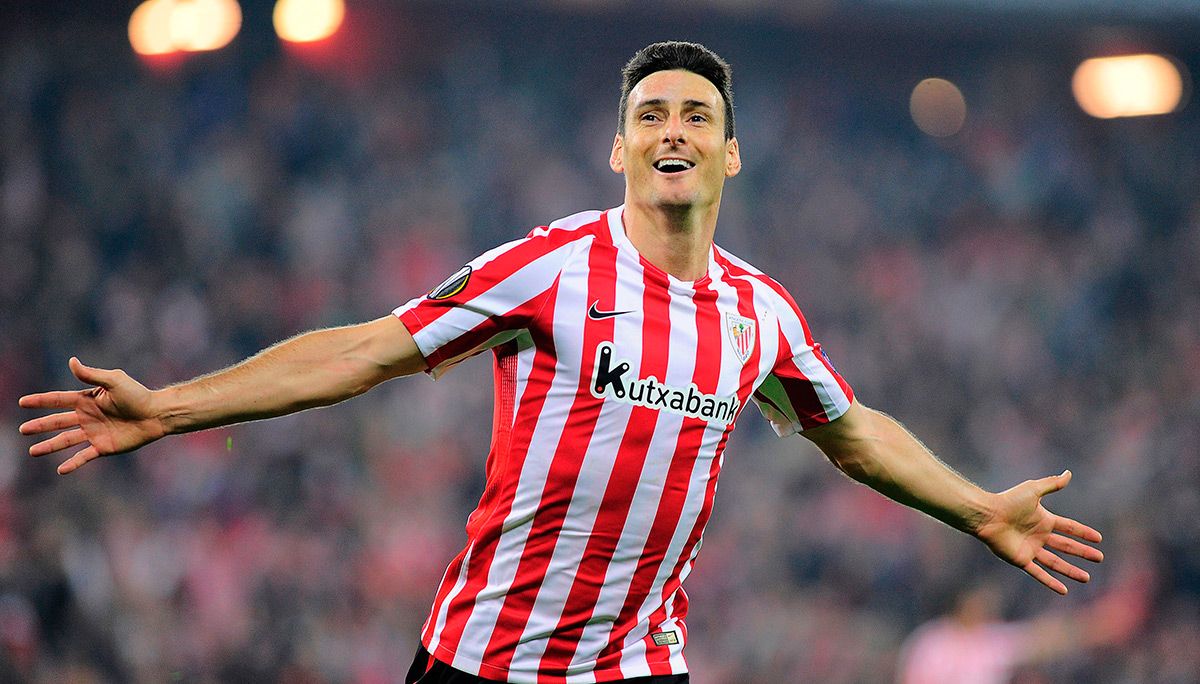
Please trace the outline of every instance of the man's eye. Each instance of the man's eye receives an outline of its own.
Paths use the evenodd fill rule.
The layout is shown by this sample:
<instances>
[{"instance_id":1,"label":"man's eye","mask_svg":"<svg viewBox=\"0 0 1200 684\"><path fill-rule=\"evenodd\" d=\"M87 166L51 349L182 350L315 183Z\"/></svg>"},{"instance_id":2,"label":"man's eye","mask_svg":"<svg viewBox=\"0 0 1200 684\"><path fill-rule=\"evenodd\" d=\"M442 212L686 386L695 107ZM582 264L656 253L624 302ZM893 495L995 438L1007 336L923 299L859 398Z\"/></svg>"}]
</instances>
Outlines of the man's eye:
<instances>
[{"instance_id":1,"label":"man's eye","mask_svg":"<svg viewBox=\"0 0 1200 684\"><path fill-rule=\"evenodd\" d=\"M646 113L640 116L642 121L657 121L659 117L653 113Z\"/></svg>"},{"instance_id":2,"label":"man's eye","mask_svg":"<svg viewBox=\"0 0 1200 684\"><path fill-rule=\"evenodd\" d=\"M690 117L690 121L701 123L707 121L707 117L697 114L695 114Z\"/></svg>"}]
</instances>

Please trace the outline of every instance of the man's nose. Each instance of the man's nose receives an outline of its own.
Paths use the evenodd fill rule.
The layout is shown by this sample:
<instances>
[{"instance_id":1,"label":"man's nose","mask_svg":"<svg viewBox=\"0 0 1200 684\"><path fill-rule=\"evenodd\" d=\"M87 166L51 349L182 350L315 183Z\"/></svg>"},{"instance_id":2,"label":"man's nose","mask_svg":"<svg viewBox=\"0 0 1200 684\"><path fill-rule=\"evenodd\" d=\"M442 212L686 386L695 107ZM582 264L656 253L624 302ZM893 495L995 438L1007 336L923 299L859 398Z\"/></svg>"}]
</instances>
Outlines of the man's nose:
<instances>
[{"instance_id":1,"label":"man's nose","mask_svg":"<svg viewBox=\"0 0 1200 684\"><path fill-rule=\"evenodd\" d=\"M684 143L685 138L685 128L682 120L682 116L674 115L668 118L663 131L663 141L672 145Z\"/></svg>"}]
</instances>

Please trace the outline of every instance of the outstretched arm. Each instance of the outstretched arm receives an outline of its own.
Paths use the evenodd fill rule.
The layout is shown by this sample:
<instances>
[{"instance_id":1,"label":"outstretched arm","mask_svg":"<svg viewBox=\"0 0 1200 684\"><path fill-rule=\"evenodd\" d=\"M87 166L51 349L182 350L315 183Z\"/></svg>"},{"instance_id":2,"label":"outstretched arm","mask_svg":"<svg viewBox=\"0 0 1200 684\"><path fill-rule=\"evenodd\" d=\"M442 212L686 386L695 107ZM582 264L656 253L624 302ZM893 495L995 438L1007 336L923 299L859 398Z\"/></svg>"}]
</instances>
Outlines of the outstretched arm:
<instances>
[{"instance_id":1,"label":"outstretched arm","mask_svg":"<svg viewBox=\"0 0 1200 684\"><path fill-rule=\"evenodd\" d=\"M29 435L64 430L60 434L31 446L30 455L41 456L82 444L88 444L57 468L63 475L98 457L131 451L167 435L271 417L335 403L353 397L390 378L415 373L425 368L424 360L404 325L392 315L366 323L309 332L281 342L230 368L157 391L149 390L122 371L91 368L72 358L68 365L77 379L94 387L85 390L47 392L21 397L21 407L67 409L63 412L28 421L20 426L20 433Z\"/></svg>"},{"instance_id":2,"label":"outstretched arm","mask_svg":"<svg viewBox=\"0 0 1200 684\"><path fill-rule=\"evenodd\" d=\"M945 465L894 419L855 402L844 415L825 425L801 433L817 445L830 460L846 474L897 501L928 514L983 541L997 556L1020 568L1052 590L1065 595L1068 588L1046 570L1052 570L1074 580L1086 583L1090 578L1087 572L1056 555L1054 550L1099 563L1104 555L1097 549L1070 537L1096 543L1102 541L1100 533L1074 520L1055 515L1041 505L1041 497L1064 488L1071 479L1070 472L1025 482L998 494L986 492Z\"/></svg>"}]
</instances>

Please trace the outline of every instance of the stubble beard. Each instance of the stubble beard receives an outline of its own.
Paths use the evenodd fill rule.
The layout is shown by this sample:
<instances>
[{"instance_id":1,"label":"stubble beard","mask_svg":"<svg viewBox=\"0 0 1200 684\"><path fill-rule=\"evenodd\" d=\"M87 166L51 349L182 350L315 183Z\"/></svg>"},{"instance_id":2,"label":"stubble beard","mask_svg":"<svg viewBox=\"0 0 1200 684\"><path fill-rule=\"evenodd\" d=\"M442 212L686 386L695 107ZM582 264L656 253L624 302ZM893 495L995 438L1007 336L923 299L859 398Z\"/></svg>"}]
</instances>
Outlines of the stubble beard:
<instances>
[{"instance_id":1,"label":"stubble beard","mask_svg":"<svg viewBox=\"0 0 1200 684\"><path fill-rule=\"evenodd\" d=\"M694 201L664 201L657 204L658 208L667 218L670 223L681 226L686 225L693 214L697 205Z\"/></svg>"},{"instance_id":2,"label":"stubble beard","mask_svg":"<svg viewBox=\"0 0 1200 684\"><path fill-rule=\"evenodd\" d=\"M705 194L699 189L694 188L681 193L664 193L655 198L654 206L666 216L671 223L681 227L689 225L696 216L704 211L711 204L701 195Z\"/></svg>"}]
</instances>

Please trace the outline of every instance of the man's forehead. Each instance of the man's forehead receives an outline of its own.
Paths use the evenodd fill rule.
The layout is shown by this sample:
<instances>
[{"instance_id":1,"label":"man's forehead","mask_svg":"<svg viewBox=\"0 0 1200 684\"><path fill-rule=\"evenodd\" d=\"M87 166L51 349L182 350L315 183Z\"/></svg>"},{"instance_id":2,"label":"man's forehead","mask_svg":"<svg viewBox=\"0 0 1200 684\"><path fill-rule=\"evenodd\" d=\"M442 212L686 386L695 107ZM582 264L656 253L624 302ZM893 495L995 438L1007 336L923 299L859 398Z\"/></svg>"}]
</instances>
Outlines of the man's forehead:
<instances>
[{"instance_id":1,"label":"man's forehead","mask_svg":"<svg viewBox=\"0 0 1200 684\"><path fill-rule=\"evenodd\" d=\"M705 77L687 70L656 71L642 79L630 92L630 104L635 107L652 100L671 102L693 101L717 108L721 102L721 96L715 85Z\"/></svg>"}]
</instances>

